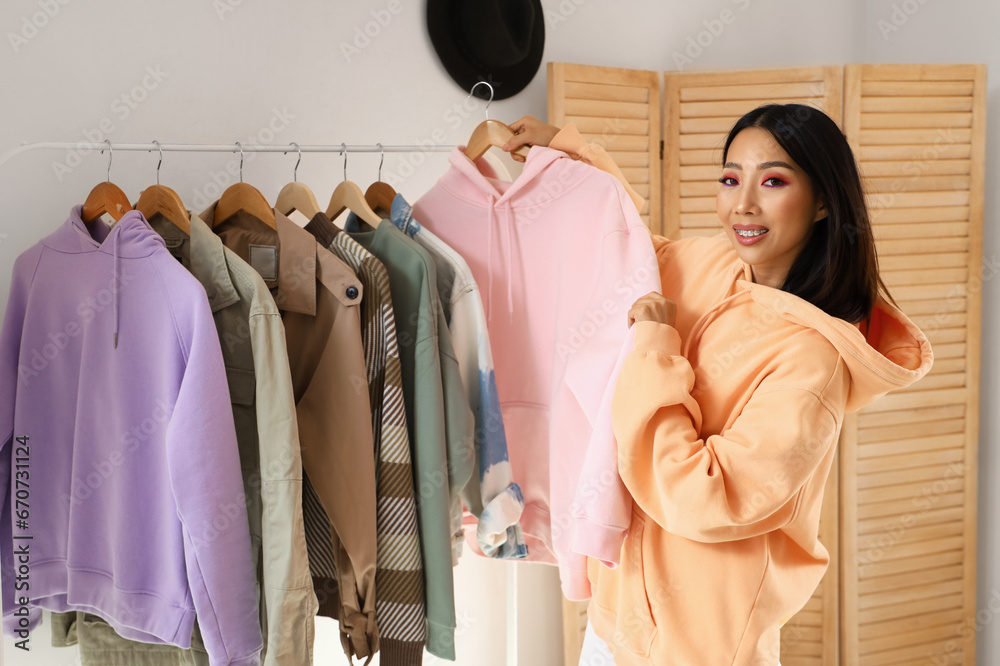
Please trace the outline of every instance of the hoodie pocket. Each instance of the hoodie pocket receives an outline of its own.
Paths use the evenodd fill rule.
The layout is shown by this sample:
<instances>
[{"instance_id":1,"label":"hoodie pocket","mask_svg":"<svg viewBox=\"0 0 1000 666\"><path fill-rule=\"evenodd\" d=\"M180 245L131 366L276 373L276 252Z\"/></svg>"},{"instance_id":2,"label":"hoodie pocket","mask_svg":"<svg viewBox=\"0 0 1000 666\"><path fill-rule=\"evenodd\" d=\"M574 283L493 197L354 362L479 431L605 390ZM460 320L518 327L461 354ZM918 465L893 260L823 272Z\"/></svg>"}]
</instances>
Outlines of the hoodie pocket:
<instances>
[{"instance_id":1,"label":"hoodie pocket","mask_svg":"<svg viewBox=\"0 0 1000 666\"><path fill-rule=\"evenodd\" d=\"M645 584L644 550L645 534L645 523L641 517L633 513L629 533L624 542L620 567L615 577L619 585L598 584L594 600L595 604L615 616L615 632L612 641L616 647L625 649L638 656L646 657L650 656L650 648L657 631L652 615ZM602 566L602 572L607 579L609 572L605 573Z\"/></svg>"}]
</instances>

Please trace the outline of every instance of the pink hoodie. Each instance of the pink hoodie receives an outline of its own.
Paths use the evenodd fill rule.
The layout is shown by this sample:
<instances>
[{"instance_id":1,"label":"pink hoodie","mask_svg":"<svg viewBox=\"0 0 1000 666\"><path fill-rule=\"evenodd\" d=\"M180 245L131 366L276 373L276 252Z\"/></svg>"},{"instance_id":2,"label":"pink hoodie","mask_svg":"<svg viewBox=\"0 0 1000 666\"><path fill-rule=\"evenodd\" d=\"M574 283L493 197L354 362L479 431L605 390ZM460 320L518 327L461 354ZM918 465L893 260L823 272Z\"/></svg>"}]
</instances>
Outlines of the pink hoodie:
<instances>
[{"instance_id":1,"label":"pink hoodie","mask_svg":"<svg viewBox=\"0 0 1000 666\"><path fill-rule=\"evenodd\" d=\"M471 162L460 147L450 156L451 167L414 207L414 216L466 259L485 298L487 325L494 354L497 384L514 478L525 494L525 508L521 520L529 553L527 560L559 564L564 595L573 600L590 597L585 558L588 554L615 565L629 524L632 502L618 474L615 456L600 457L600 452L614 449L609 407L618 365L631 348L626 315L634 300L651 291L660 291L658 268L650 237L624 187L612 176L555 149L532 146L521 175L512 183L500 180L485 161ZM475 549L475 526L468 543Z\"/></svg>"}]
</instances>

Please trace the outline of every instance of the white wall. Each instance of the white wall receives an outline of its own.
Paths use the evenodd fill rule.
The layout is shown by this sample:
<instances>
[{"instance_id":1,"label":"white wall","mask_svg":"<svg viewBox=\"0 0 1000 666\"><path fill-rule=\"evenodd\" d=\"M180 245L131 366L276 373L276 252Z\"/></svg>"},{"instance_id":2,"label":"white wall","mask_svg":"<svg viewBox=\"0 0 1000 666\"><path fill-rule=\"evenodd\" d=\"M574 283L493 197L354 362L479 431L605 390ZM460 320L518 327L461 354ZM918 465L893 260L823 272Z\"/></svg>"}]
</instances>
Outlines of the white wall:
<instances>
[{"instance_id":1,"label":"white wall","mask_svg":"<svg viewBox=\"0 0 1000 666\"><path fill-rule=\"evenodd\" d=\"M409 1L356 54L343 51L376 13L396 5L388 0L340 1L301 0L265 4L234 0L154 2L55 0L6 0L0 7L0 84L3 94L0 153L27 141L82 140L113 124L112 141L324 143L414 143L444 134L444 143L462 143L482 117L482 106L452 83L434 57L424 26L424 3ZM881 62L987 62L996 66L1000 51L993 36L1000 10L977 0L909 0L920 9L884 41L876 22L891 15L894 0L834 2L782 0L636 1L543 0L548 33L544 60L651 69L701 69ZM50 151L27 154L0 166L0 266L10 266L16 256L63 221L70 206L83 200L92 186L105 176L105 157ZM497 666L505 663L507 564L465 558L455 574L459 600L458 663ZM521 648L513 663L560 664L561 634L557 580L549 567L519 568L518 628ZM1000 458L985 444L1000 426L988 400L997 398L998 354L988 345L984 348L980 579L982 606L1000 585L1000 530L996 529L999 490L988 479L1000 474ZM239 160L232 155L166 154L160 180L176 189L188 206L199 210L225 182L224 170ZM414 201L448 165L445 154L386 155L383 177ZM272 200L290 178L295 155L248 155L243 176ZM111 176L132 197L153 180L156 155L118 152ZM306 154L298 178L311 186L322 203L342 177L340 156ZM545 66L522 94L491 107L492 117L511 121L527 113L546 116ZM5 642L6 663L48 666L76 663L72 650L42 651L48 632L34 634L30 658ZM348 176L363 185L374 179L378 155L351 155ZM1000 633L991 625L980 633L980 664L1000 663ZM725 9L735 17L699 54L687 41L715 23ZM999 325L995 282L985 283L984 340ZM10 39L46 5L54 15L16 50ZM996 254L996 197L988 186L985 256ZM317 663L338 663L339 643L324 621ZM1000 150L993 121L989 134L988 167L996 165ZM1000 119L1000 100L992 84L991 120ZM10 272L0 269L0 299L7 294Z\"/></svg>"}]
</instances>

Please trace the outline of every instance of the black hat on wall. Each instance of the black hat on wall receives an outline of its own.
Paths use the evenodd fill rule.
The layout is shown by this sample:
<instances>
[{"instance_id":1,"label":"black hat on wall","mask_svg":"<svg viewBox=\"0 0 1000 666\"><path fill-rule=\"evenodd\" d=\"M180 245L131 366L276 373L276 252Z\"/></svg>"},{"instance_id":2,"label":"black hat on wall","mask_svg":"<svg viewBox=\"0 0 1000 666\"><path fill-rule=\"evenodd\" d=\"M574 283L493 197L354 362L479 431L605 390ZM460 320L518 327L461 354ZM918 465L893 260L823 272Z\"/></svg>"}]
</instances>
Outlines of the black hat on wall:
<instances>
[{"instance_id":1,"label":"black hat on wall","mask_svg":"<svg viewBox=\"0 0 1000 666\"><path fill-rule=\"evenodd\" d=\"M494 99L510 98L525 88L535 75L541 62L544 45L544 17L540 0L427 0L427 23L431 41L447 72L463 90L469 91L476 82L483 80L491 84L495 90ZM476 97L488 99L489 91L484 85L475 90Z\"/></svg>"}]
</instances>

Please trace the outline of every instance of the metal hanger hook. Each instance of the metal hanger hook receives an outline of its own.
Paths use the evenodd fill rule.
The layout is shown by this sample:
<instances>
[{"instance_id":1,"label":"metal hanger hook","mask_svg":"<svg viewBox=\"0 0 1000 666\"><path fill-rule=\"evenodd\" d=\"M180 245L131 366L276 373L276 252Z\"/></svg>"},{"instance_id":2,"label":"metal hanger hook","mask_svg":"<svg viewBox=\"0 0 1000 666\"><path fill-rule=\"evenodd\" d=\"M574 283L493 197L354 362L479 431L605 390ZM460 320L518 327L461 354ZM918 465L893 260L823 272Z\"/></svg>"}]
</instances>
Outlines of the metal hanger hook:
<instances>
[{"instance_id":1,"label":"metal hanger hook","mask_svg":"<svg viewBox=\"0 0 1000 666\"><path fill-rule=\"evenodd\" d=\"M346 143L342 143L342 154L344 159L343 164L343 180L347 182L347 154Z\"/></svg>"},{"instance_id":2,"label":"metal hanger hook","mask_svg":"<svg viewBox=\"0 0 1000 666\"><path fill-rule=\"evenodd\" d=\"M156 184L159 185L160 183L160 169L162 164L163 158L163 153L162 148L157 140L153 140L152 143L156 145L159 151L159 160L156 169Z\"/></svg>"},{"instance_id":3,"label":"metal hanger hook","mask_svg":"<svg viewBox=\"0 0 1000 666\"><path fill-rule=\"evenodd\" d=\"M240 164L239 168L240 180L241 184L243 181L243 170L244 154L242 146L240 142L236 142L235 146L238 146L240 151Z\"/></svg>"},{"instance_id":4,"label":"metal hanger hook","mask_svg":"<svg viewBox=\"0 0 1000 666\"><path fill-rule=\"evenodd\" d=\"M475 89L480 85L485 85L489 88L490 94L489 100L487 102L485 110L485 115L487 120L489 120L489 108L493 100L494 96L494 89L492 85L486 81L479 81L471 87L470 93L468 99L473 97Z\"/></svg>"},{"instance_id":5,"label":"metal hanger hook","mask_svg":"<svg viewBox=\"0 0 1000 666\"><path fill-rule=\"evenodd\" d=\"M381 182L381 172L384 160L384 149L381 143L375 144L379 147L380 151L380 160L378 168L378 176L377 178L378 182Z\"/></svg>"},{"instance_id":6,"label":"metal hanger hook","mask_svg":"<svg viewBox=\"0 0 1000 666\"><path fill-rule=\"evenodd\" d=\"M107 149L109 152L109 159L107 167L107 182L111 183L110 182L110 174L111 166L113 159L113 150L109 138L104 141L107 145ZM104 150L102 148L101 153L103 154Z\"/></svg>"},{"instance_id":7,"label":"metal hanger hook","mask_svg":"<svg viewBox=\"0 0 1000 666\"><path fill-rule=\"evenodd\" d=\"M292 142L288 145L295 146L298 151L298 157L297 161L293 170L293 182L297 182L297 170L301 161L302 157L302 152L300 147L296 142ZM283 154L287 154L286 150Z\"/></svg>"}]
</instances>

